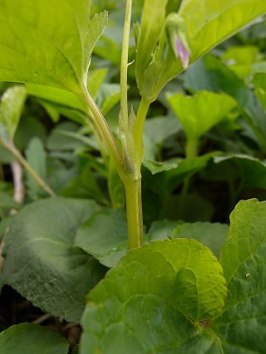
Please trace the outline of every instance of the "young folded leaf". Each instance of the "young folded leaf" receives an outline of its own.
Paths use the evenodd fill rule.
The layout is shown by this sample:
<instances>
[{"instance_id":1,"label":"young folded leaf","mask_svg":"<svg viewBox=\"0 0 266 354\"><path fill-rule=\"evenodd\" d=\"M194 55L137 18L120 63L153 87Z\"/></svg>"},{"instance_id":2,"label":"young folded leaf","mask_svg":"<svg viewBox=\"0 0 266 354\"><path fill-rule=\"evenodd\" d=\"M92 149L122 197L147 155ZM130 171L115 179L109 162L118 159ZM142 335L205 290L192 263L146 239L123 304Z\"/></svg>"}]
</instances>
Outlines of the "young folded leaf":
<instances>
[{"instance_id":1,"label":"young folded leaf","mask_svg":"<svg viewBox=\"0 0 266 354\"><path fill-rule=\"evenodd\" d=\"M146 0L143 12L141 23L138 30L136 62L136 75L139 89L142 97L149 102L154 101L158 96L161 90L167 82L179 74L187 67L189 59L192 63L207 52L227 38L231 36L258 17L266 13L266 2L261 0L225 0L221 1L205 0L183 0L178 11L179 5L175 8L172 1L158 1ZM165 32L167 32L170 43L170 51L168 47ZM182 61L176 60L177 55ZM169 11L173 11L170 15L169 16Z\"/></svg>"}]
</instances>

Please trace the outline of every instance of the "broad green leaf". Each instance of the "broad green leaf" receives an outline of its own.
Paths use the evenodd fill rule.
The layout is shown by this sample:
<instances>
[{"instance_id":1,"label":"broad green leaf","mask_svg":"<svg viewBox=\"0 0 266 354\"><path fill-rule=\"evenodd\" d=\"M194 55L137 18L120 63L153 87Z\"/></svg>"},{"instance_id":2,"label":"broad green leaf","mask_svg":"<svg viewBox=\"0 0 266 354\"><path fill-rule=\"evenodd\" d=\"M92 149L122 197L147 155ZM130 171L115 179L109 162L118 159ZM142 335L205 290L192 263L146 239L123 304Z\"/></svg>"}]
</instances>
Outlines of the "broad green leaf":
<instances>
[{"instance_id":1,"label":"broad green leaf","mask_svg":"<svg viewBox=\"0 0 266 354\"><path fill-rule=\"evenodd\" d=\"M104 209L97 212L78 229L74 244L79 247L96 258L98 260L105 266L110 267L117 265L118 261L126 254L128 241L127 238L127 229L126 216L124 210L114 209Z\"/></svg>"},{"instance_id":2,"label":"broad green leaf","mask_svg":"<svg viewBox=\"0 0 266 354\"><path fill-rule=\"evenodd\" d=\"M48 87L46 86L29 83L26 85L28 94L35 96L47 102L53 103L66 108L70 108L85 113L83 104L80 98L74 94L66 90L54 87ZM105 68L89 71L88 84L88 88L90 93L92 97L96 98L103 83L106 77L107 73L107 69Z\"/></svg>"},{"instance_id":3,"label":"broad green leaf","mask_svg":"<svg viewBox=\"0 0 266 354\"><path fill-rule=\"evenodd\" d=\"M26 157L29 164L34 170L37 174L45 180L47 179L47 158L43 143L40 139L36 137L30 141L26 151ZM40 195L41 195L43 191L39 184L35 180L31 175L27 173L27 184L31 198L36 199Z\"/></svg>"},{"instance_id":4,"label":"broad green leaf","mask_svg":"<svg viewBox=\"0 0 266 354\"><path fill-rule=\"evenodd\" d=\"M23 110L27 92L26 91L25 87L21 86L15 86L6 90L1 98L0 107L0 139L5 140L3 141L9 140L13 141L18 124Z\"/></svg>"},{"instance_id":5,"label":"broad green leaf","mask_svg":"<svg viewBox=\"0 0 266 354\"><path fill-rule=\"evenodd\" d=\"M209 250L196 241L184 239L178 239L155 242L133 251L123 258L117 267L108 272L104 280L89 294L88 303L82 321L84 331L82 336L80 354L94 353L111 354L122 352L129 354L166 353L186 353L182 349L191 338L200 335L207 346L216 341L215 337L211 338L209 326L222 311L226 294L226 289L221 267L216 259Z\"/></svg>"},{"instance_id":6,"label":"broad green leaf","mask_svg":"<svg viewBox=\"0 0 266 354\"><path fill-rule=\"evenodd\" d=\"M202 243L206 246L211 249L214 254L218 257L220 255L220 251L223 245L228 232L228 225L219 223L200 222L188 223L170 221L164 220L166 221L158 221L153 223L149 231L150 239L152 241L162 240L168 238L172 239L175 238L192 238Z\"/></svg>"},{"instance_id":7,"label":"broad green leaf","mask_svg":"<svg viewBox=\"0 0 266 354\"><path fill-rule=\"evenodd\" d=\"M5 259L3 273L4 281L37 306L45 311L57 316L62 316L69 321L79 321L84 305L85 294L99 281L103 274L103 270L95 260L81 250L74 246L74 240L77 229L84 221L98 209L95 202L88 200L53 198L33 203L25 207L13 218L10 230L6 237L4 253Z\"/></svg>"},{"instance_id":8,"label":"broad green leaf","mask_svg":"<svg viewBox=\"0 0 266 354\"><path fill-rule=\"evenodd\" d=\"M266 13L266 5L265 1L257 0L225 0L221 1L205 0L201 1L195 0L183 0L179 13L183 18L187 26L188 40L190 44L193 61L230 36L234 34L256 18ZM194 10L196 6L197 11Z\"/></svg>"},{"instance_id":9,"label":"broad green leaf","mask_svg":"<svg viewBox=\"0 0 266 354\"><path fill-rule=\"evenodd\" d=\"M237 348L238 353L265 353L265 344L266 328L265 324L266 312L266 279L265 275L266 267L266 221L265 217L266 209L266 203L252 199L245 201L241 201L236 207L231 216L231 224L227 241L222 252L221 261L228 286L228 294L224 313L217 323L215 330L221 338L223 348L225 353L235 353Z\"/></svg>"},{"instance_id":10,"label":"broad green leaf","mask_svg":"<svg viewBox=\"0 0 266 354\"><path fill-rule=\"evenodd\" d=\"M226 94L209 92L207 91L199 91L193 96L187 96L178 93L167 98L171 106L182 125L188 139L197 140L205 133L222 120L226 118L229 113L236 107L236 101Z\"/></svg>"},{"instance_id":11,"label":"broad green leaf","mask_svg":"<svg viewBox=\"0 0 266 354\"><path fill-rule=\"evenodd\" d=\"M84 110L84 106L83 106L81 101L78 96L66 90L55 87L48 87L44 85L41 85L29 83L26 85L28 94L31 95L35 96L42 100L46 102L51 102L64 107L82 111Z\"/></svg>"},{"instance_id":12,"label":"broad green leaf","mask_svg":"<svg viewBox=\"0 0 266 354\"><path fill-rule=\"evenodd\" d=\"M0 4L0 46L1 50L0 67L0 81L33 83L62 88L80 95L81 88L87 80L87 75L92 51L95 43L101 34L106 22L107 14L103 13L90 17L91 0L59 0L55 2L51 0L2 0Z\"/></svg>"},{"instance_id":13,"label":"broad green leaf","mask_svg":"<svg viewBox=\"0 0 266 354\"><path fill-rule=\"evenodd\" d=\"M69 345L66 339L51 331L45 328L38 325L23 323L24 324L15 325L10 327L6 330L0 333L0 342L1 354L20 354L24 353L41 354L67 354L69 350Z\"/></svg>"}]
</instances>

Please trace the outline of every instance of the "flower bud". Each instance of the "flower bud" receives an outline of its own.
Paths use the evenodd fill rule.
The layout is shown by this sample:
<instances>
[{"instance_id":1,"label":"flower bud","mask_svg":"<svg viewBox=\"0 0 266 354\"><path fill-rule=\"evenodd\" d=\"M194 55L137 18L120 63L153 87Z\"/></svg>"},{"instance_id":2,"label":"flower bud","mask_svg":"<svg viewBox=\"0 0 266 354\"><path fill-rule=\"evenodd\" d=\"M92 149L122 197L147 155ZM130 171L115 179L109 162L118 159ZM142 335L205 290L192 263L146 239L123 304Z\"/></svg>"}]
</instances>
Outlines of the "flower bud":
<instances>
[{"instance_id":1,"label":"flower bud","mask_svg":"<svg viewBox=\"0 0 266 354\"><path fill-rule=\"evenodd\" d=\"M166 30L167 36L170 46L173 51L176 58L180 60L183 68L185 69L188 67L190 59L190 51L187 39L186 32L185 24L183 20L177 13L172 13L167 16L166 21Z\"/></svg>"}]
</instances>

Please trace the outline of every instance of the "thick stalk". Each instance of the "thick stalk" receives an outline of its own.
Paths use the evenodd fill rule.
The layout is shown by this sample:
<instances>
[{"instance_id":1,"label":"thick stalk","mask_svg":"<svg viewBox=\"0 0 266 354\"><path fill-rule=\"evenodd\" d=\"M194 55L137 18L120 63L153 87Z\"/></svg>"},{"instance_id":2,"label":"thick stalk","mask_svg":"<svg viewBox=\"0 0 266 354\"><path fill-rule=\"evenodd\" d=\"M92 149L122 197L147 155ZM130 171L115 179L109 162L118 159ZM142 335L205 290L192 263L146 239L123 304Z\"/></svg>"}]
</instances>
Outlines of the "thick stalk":
<instances>
[{"instance_id":1,"label":"thick stalk","mask_svg":"<svg viewBox=\"0 0 266 354\"><path fill-rule=\"evenodd\" d=\"M55 193L42 178L38 174L30 165L25 159L20 152L14 145L12 142L2 142L3 146L8 150L11 152L11 153L16 159L39 185L45 191L51 196L55 196L56 194Z\"/></svg>"},{"instance_id":2,"label":"thick stalk","mask_svg":"<svg viewBox=\"0 0 266 354\"><path fill-rule=\"evenodd\" d=\"M141 166L143 158L143 130L145 121L150 104L142 98L138 111L137 116L130 131L133 136L130 136L129 143L133 140L133 149L129 148L128 150L129 154L129 166L130 168L128 172L127 177L124 181L126 197L127 212L129 249L140 247L143 241L143 218L142 209L141 186Z\"/></svg>"},{"instance_id":3,"label":"thick stalk","mask_svg":"<svg viewBox=\"0 0 266 354\"><path fill-rule=\"evenodd\" d=\"M125 185L127 212L128 234L128 246L129 250L140 247L143 241L143 222L142 211L141 188L141 178L140 176L137 178L132 178L128 177L127 181L124 183Z\"/></svg>"},{"instance_id":4,"label":"thick stalk","mask_svg":"<svg viewBox=\"0 0 266 354\"><path fill-rule=\"evenodd\" d=\"M124 26L120 73L121 99L121 109L119 123L120 134L123 151L124 165L124 169L125 175L122 179L125 187L126 203L128 231L128 248L132 249L140 247L142 243L143 233L143 220L142 211L141 188L141 165L142 153L140 153L136 146L136 137L133 124L134 124L134 117L129 117L127 96L128 84L127 80L128 72L128 56L131 22L132 0L127 0L126 6ZM142 134L141 132L140 140L142 141Z\"/></svg>"}]
</instances>

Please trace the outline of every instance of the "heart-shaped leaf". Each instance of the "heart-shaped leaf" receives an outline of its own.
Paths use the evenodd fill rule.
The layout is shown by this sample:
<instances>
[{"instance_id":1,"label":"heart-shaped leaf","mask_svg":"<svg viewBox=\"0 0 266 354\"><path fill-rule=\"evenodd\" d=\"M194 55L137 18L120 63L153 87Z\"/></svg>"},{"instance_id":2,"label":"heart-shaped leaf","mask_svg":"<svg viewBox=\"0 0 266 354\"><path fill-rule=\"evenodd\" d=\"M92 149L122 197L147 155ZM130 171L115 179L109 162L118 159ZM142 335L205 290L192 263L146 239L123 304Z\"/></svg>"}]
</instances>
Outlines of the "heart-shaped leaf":
<instances>
[{"instance_id":1,"label":"heart-shaped leaf","mask_svg":"<svg viewBox=\"0 0 266 354\"><path fill-rule=\"evenodd\" d=\"M10 230L6 237L4 253L5 259L3 273L4 281L37 306L56 316L62 316L69 321L78 322L85 304L85 294L100 280L104 273L104 269L90 256L78 248L74 246L74 240L77 229L84 221L99 208L94 201L57 198L53 198L30 204L21 210L13 219Z\"/></svg>"},{"instance_id":2,"label":"heart-shaped leaf","mask_svg":"<svg viewBox=\"0 0 266 354\"><path fill-rule=\"evenodd\" d=\"M208 333L209 329L205 330L222 311L226 292L225 282L220 264L207 248L193 240L181 239L154 242L126 255L116 268L112 269L101 283L89 294L87 306L82 320L84 331L82 338L80 354L99 352L105 354L112 354L122 352L133 354L160 353L176 353L191 337L200 335L208 342L213 342Z\"/></svg>"},{"instance_id":3,"label":"heart-shaped leaf","mask_svg":"<svg viewBox=\"0 0 266 354\"><path fill-rule=\"evenodd\" d=\"M236 101L228 95L220 93L216 93L205 91L199 91L193 96L187 96L178 93L169 97L168 100L170 104L182 125L187 137L190 139L196 140L227 116L236 106Z\"/></svg>"}]
</instances>

